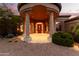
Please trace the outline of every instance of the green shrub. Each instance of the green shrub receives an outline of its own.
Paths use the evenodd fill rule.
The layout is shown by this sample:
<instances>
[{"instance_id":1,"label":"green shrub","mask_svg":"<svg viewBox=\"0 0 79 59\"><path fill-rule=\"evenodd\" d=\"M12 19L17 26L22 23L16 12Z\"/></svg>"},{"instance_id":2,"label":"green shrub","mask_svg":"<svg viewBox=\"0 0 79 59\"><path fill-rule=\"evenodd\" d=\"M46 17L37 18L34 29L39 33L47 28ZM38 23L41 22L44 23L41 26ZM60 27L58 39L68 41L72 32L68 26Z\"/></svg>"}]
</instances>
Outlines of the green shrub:
<instances>
[{"instance_id":1,"label":"green shrub","mask_svg":"<svg viewBox=\"0 0 79 59\"><path fill-rule=\"evenodd\" d=\"M59 45L65 46L72 47L74 43L74 41L71 34L67 33L63 32L65 33L61 32L60 32L53 34L52 38L52 42Z\"/></svg>"},{"instance_id":2,"label":"green shrub","mask_svg":"<svg viewBox=\"0 0 79 59\"><path fill-rule=\"evenodd\" d=\"M79 43L79 32L74 32L70 33L72 36L74 40L74 42L75 42Z\"/></svg>"},{"instance_id":3,"label":"green shrub","mask_svg":"<svg viewBox=\"0 0 79 59\"><path fill-rule=\"evenodd\" d=\"M14 34L9 34L4 37L8 38L13 38L14 36Z\"/></svg>"}]
</instances>

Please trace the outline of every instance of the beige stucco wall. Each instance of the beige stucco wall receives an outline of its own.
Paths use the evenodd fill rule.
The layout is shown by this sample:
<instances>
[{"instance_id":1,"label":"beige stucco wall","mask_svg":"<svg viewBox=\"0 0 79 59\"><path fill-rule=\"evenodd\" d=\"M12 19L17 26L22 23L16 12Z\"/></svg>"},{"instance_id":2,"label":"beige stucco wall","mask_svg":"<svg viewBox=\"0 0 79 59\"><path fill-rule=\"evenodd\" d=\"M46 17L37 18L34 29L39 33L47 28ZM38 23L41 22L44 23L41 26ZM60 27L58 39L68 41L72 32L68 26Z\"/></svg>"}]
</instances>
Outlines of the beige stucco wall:
<instances>
[{"instance_id":1,"label":"beige stucco wall","mask_svg":"<svg viewBox=\"0 0 79 59\"><path fill-rule=\"evenodd\" d=\"M62 30L58 30L63 32L64 30L65 32L65 25L64 21L69 20L69 17L62 17L64 16L58 18L57 17L56 22L59 22L59 24L56 24L56 28L60 28Z\"/></svg>"},{"instance_id":2,"label":"beige stucco wall","mask_svg":"<svg viewBox=\"0 0 79 59\"><path fill-rule=\"evenodd\" d=\"M65 22L65 31L72 32L74 32L76 28L79 24L79 19L71 21L68 22Z\"/></svg>"}]
</instances>

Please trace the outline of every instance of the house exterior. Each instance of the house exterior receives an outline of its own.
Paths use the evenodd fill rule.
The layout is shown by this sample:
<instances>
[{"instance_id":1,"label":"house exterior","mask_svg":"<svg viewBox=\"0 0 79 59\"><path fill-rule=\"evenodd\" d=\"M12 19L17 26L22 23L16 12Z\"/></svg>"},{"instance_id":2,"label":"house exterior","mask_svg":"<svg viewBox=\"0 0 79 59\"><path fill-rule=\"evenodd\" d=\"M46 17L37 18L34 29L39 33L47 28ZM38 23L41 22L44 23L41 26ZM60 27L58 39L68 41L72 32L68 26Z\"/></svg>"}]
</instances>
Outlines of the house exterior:
<instances>
[{"instance_id":1,"label":"house exterior","mask_svg":"<svg viewBox=\"0 0 79 59\"><path fill-rule=\"evenodd\" d=\"M21 16L24 21L23 25L24 25L23 29L24 27L24 38L25 36L24 40L30 40L31 38L30 39L30 34L37 33L45 33L49 34L50 39L52 35L53 34L58 31L62 31L63 32L67 31L71 31L71 29L73 33L74 29L72 30L73 26L79 22L78 18L79 20L79 17L69 19L69 17L72 15L59 15L62 8L62 5L59 3L19 3L17 7L19 12Z\"/></svg>"}]
</instances>

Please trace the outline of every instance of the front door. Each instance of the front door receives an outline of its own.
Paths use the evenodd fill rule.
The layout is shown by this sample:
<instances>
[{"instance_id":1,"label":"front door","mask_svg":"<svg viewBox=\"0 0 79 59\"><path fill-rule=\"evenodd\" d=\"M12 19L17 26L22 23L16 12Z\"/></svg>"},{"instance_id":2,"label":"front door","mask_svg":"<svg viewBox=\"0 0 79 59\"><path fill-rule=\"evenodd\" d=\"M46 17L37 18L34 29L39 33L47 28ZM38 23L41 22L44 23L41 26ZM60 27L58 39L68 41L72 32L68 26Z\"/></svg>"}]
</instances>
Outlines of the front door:
<instances>
[{"instance_id":1,"label":"front door","mask_svg":"<svg viewBox=\"0 0 79 59\"><path fill-rule=\"evenodd\" d=\"M37 23L36 27L37 27L36 33L37 32L38 33L42 33L43 31L43 24L41 23Z\"/></svg>"},{"instance_id":2,"label":"front door","mask_svg":"<svg viewBox=\"0 0 79 59\"><path fill-rule=\"evenodd\" d=\"M38 23L37 28L38 33L41 33L42 31L42 26L43 25L39 24Z\"/></svg>"}]
</instances>

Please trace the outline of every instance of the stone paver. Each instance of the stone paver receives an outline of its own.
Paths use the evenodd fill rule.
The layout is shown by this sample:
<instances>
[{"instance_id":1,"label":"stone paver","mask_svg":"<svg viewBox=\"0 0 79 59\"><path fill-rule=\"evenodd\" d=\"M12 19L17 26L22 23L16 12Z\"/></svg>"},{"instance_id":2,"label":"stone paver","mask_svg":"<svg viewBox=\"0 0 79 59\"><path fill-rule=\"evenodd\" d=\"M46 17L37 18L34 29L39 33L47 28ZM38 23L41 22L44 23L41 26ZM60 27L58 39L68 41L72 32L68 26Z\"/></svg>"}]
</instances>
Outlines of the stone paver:
<instances>
[{"instance_id":1,"label":"stone paver","mask_svg":"<svg viewBox=\"0 0 79 59\"><path fill-rule=\"evenodd\" d=\"M71 55L72 56L79 55L79 48L77 43L75 46L76 47L68 48L70 47L65 47L54 44L50 43L28 43L20 41L18 42L13 42L15 41L11 42L8 42L8 39L1 40L0 38L0 55L5 56L3 55L16 56L67 56Z\"/></svg>"}]
</instances>

